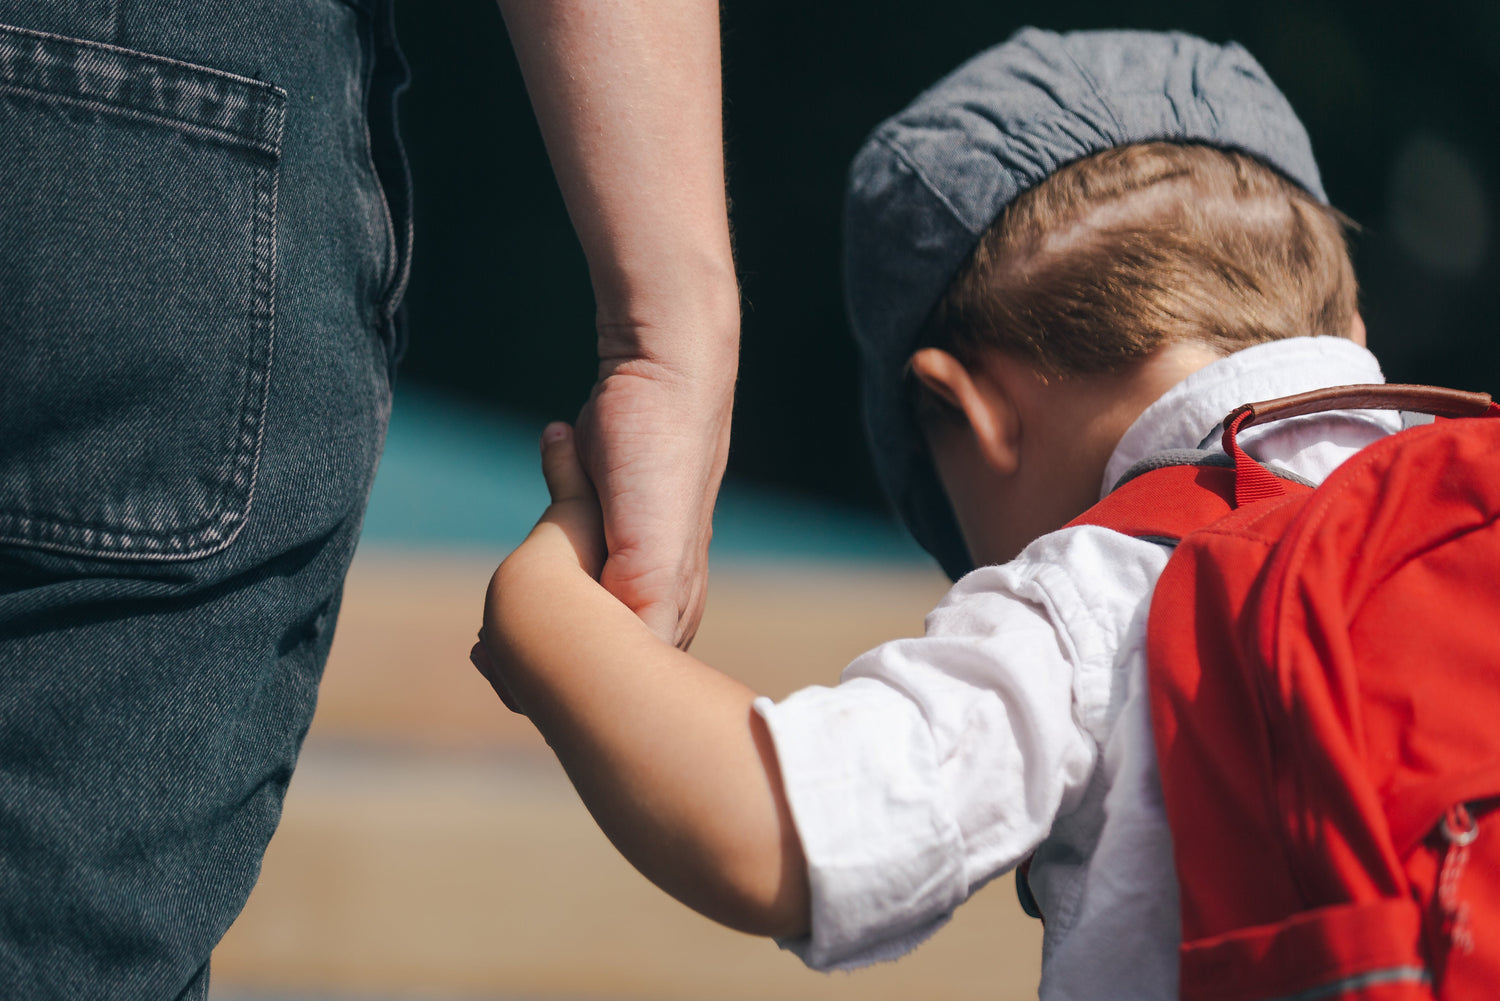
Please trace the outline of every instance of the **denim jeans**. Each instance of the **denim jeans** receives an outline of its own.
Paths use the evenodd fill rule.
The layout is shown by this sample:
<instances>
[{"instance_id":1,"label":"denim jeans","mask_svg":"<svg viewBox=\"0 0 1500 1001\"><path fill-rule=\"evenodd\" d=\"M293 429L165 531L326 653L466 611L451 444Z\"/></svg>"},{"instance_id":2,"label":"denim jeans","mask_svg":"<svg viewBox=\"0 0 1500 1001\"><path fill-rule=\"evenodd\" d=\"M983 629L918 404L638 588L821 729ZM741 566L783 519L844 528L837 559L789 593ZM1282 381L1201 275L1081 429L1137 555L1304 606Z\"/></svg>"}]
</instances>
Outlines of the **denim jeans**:
<instances>
[{"instance_id":1,"label":"denim jeans","mask_svg":"<svg viewBox=\"0 0 1500 1001\"><path fill-rule=\"evenodd\" d=\"M406 79L385 3L348 0L0 0L0 996L23 998L177 999L205 996L209 955L252 889L310 718L348 567L385 432L410 242L410 187L395 130L394 97Z\"/></svg>"}]
</instances>

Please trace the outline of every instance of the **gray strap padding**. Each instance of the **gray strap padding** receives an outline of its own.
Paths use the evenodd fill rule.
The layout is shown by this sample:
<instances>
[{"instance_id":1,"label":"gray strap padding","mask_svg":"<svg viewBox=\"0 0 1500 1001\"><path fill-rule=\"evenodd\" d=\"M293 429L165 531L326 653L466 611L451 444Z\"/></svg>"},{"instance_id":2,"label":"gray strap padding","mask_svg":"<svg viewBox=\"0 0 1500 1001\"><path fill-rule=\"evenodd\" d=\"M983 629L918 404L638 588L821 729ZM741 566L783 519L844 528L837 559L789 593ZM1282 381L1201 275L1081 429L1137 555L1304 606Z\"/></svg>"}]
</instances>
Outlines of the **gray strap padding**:
<instances>
[{"instance_id":1,"label":"gray strap padding","mask_svg":"<svg viewBox=\"0 0 1500 1001\"><path fill-rule=\"evenodd\" d=\"M1111 492L1137 477L1152 470L1174 466L1208 466L1232 468L1234 464L1230 457L1222 451L1207 449L1174 449L1153 453L1129 467L1112 488ZM1271 472L1280 478L1314 488L1316 484L1299 475L1276 464L1263 463Z\"/></svg>"}]
</instances>

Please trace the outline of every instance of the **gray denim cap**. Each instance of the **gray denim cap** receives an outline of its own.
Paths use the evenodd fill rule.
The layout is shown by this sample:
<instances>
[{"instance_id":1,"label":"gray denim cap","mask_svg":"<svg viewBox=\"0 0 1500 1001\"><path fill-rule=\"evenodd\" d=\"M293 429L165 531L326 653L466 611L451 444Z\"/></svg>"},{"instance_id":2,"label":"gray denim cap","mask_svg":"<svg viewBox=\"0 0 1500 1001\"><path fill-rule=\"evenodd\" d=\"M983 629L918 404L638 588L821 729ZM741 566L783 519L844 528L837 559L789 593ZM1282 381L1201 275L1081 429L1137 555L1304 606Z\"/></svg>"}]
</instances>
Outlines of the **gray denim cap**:
<instances>
[{"instance_id":1,"label":"gray denim cap","mask_svg":"<svg viewBox=\"0 0 1500 1001\"><path fill-rule=\"evenodd\" d=\"M874 130L852 162L845 202L844 275L847 305L861 356L866 431L883 488L914 536L954 580L973 567L910 410L906 368L923 322L987 228L1011 201L1072 161L1121 145L1155 141L1200 143L1239 150L1261 159L1326 203L1308 135L1284 97L1249 53L1237 44L1216 45L1186 34L1124 31L1057 33L1028 28L965 63Z\"/></svg>"}]
</instances>

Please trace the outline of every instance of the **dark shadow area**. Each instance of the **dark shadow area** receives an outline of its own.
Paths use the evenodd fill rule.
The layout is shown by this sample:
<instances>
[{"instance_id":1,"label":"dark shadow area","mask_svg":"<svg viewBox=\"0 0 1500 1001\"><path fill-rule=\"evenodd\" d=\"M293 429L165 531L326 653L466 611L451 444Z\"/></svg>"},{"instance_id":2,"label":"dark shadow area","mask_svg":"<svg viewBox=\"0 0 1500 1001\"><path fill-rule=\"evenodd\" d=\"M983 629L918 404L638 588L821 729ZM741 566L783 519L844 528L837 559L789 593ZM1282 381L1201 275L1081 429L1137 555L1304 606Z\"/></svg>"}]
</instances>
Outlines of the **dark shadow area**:
<instances>
[{"instance_id":1,"label":"dark shadow area","mask_svg":"<svg viewBox=\"0 0 1500 1001\"><path fill-rule=\"evenodd\" d=\"M1283 88L1309 128L1332 200L1364 227L1355 244L1371 341L1392 380L1433 382L1469 389L1500 390L1500 349L1485 300L1497 283L1495 199L1500 179L1500 5L1473 0L1435 4L1325 0L1098 2L1062 0L1044 6L955 0L814 3L762 0L725 4L726 130L733 218L745 299L742 368L730 475L867 506L879 503L858 427L854 362L839 287L839 212L845 165L869 129L959 62L1028 22L1051 28L1112 27L1174 28L1245 44ZM409 301L412 340L404 377L498 407L568 417L581 402L593 377L592 304L584 266L556 188L493 0L398 0L398 21L415 80L401 108L416 184L416 251Z\"/></svg>"}]
</instances>

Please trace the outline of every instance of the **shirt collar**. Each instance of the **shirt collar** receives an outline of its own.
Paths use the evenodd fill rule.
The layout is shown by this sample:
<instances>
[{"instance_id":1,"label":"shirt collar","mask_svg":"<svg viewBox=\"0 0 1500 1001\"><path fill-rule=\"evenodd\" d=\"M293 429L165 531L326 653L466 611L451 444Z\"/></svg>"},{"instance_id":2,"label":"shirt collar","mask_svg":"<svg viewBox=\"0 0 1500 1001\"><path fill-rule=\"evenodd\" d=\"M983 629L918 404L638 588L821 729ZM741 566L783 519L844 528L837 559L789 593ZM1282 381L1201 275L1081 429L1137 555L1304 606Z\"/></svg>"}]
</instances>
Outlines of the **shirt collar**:
<instances>
[{"instance_id":1,"label":"shirt collar","mask_svg":"<svg viewBox=\"0 0 1500 1001\"><path fill-rule=\"evenodd\" d=\"M1183 379L1145 409L1121 438L1106 467L1100 495L1105 495L1128 469L1146 457L1165 450L1199 447L1231 410L1240 405L1341 385L1385 382L1384 376L1374 355L1352 341L1331 335L1277 340L1248 347L1213 362Z\"/></svg>"}]
</instances>

